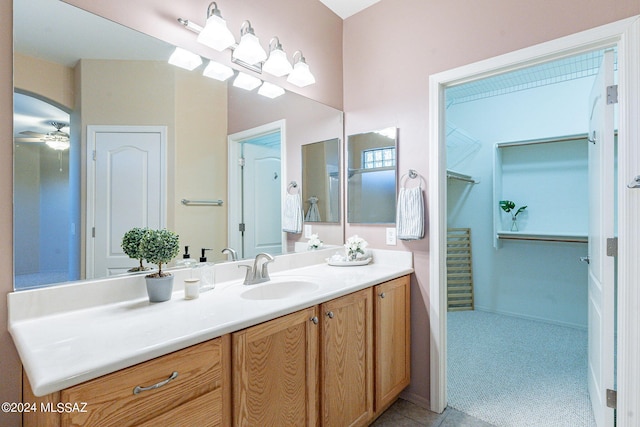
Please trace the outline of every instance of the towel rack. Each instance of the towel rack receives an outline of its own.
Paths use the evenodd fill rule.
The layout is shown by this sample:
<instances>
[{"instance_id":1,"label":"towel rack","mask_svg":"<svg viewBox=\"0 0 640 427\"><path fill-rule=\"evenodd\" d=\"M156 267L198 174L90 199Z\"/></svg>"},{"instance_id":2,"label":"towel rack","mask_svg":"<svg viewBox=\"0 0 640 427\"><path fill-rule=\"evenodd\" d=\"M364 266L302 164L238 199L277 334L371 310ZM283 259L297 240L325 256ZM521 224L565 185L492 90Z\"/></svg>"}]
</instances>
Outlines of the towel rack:
<instances>
[{"instance_id":1,"label":"towel rack","mask_svg":"<svg viewBox=\"0 0 640 427\"><path fill-rule=\"evenodd\" d=\"M426 179L414 169L409 169L409 171L401 176L400 181L401 187L404 179L405 180L408 176L409 179L414 179L419 178L422 183L423 181L426 187L427 184Z\"/></svg>"},{"instance_id":2,"label":"towel rack","mask_svg":"<svg viewBox=\"0 0 640 427\"><path fill-rule=\"evenodd\" d=\"M292 189L294 189L296 193L299 192L298 188L298 185L296 181L292 181L288 184L287 188L287 192L291 194L290 191ZM295 194L294 192L293 194Z\"/></svg>"},{"instance_id":3,"label":"towel rack","mask_svg":"<svg viewBox=\"0 0 640 427\"><path fill-rule=\"evenodd\" d=\"M222 200L193 200L183 199L182 198L181 203L186 206L222 206L223 202Z\"/></svg>"}]
</instances>

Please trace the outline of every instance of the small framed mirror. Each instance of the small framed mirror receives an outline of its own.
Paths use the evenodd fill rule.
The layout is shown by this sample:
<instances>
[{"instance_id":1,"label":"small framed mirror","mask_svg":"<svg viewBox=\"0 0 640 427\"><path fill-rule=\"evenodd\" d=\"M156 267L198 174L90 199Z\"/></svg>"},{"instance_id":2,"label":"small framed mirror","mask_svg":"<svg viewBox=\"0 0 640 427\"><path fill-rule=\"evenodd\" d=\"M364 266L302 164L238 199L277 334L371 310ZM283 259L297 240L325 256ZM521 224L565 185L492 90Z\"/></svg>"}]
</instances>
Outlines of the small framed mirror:
<instances>
[{"instance_id":1,"label":"small framed mirror","mask_svg":"<svg viewBox=\"0 0 640 427\"><path fill-rule=\"evenodd\" d=\"M348 136L348 176L347 221L351 223L395 223L396 210L397 152L398 131L396 127L391 127L375 131Z\"/></svg>"},{"instance_id":2,"label":"small framed mirror","mask_svg":"<svg viewBox=\"0 0 640 427\"><path fill-rule=\"evenodd\" d=\"M304 206L304 222L340 223L340 141L338 137L329 140L308 144L302 146L302 195Z\"/></svg>"}]
</instances>

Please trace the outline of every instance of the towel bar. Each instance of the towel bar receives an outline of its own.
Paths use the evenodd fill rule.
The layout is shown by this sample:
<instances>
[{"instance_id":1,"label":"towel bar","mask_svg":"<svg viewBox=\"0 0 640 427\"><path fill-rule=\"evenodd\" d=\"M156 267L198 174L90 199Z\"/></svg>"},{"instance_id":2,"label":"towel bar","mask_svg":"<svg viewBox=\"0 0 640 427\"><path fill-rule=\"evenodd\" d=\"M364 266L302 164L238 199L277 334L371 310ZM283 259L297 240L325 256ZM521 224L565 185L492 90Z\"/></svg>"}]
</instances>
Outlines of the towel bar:
<instances>
[{"instance_id":1,"label":"towel bar","mask_svg":"<svg viewBox=\"0 0 640 427\"><path fill-rule=\"evenodd\" d=\"M182 198L181 203L186 206L222 206L223 202L222 200L193 200L183 199Z\"/></svg>"}]
</instances>

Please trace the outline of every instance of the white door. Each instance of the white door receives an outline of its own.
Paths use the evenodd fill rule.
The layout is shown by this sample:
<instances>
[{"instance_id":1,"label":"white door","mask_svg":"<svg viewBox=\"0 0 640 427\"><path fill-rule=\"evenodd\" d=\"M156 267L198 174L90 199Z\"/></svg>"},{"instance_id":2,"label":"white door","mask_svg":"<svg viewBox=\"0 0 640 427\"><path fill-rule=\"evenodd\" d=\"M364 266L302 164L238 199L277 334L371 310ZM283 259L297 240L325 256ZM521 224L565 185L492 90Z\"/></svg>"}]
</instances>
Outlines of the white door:
<instances>
[{"instance_id":1,"label":"white door","mask_svg":"<svg viewBox=\"0 0 640 427\"><path fill-rule=\"evenodd\" d=\"M89 155L88 180L87 249L87 278L103 277L124 272L137 265L138 261L130 259L121 249L121 240L124 233L134 227L165 228L166 198L165 194L166 146L166 127L130 126L88 126Z\"/></svg>"},{"instance_id":2,"label":"white door","mask_svg":"<svg viewBox=\"0 0 640 427\"><path fill-rule=\"evenodd\" d=\"M606 239L614 237L614 216L615 212L614 185L614 104L607 102L607 86L614 85L614 51L606 51L590 96L589 145L589 233L588 254L589 258L588 277L588 318L589 340L588 346L589 392L593 410L598 427L612 427L614 423L614 411L606 406L606 389L614 389L614 353L615 279L614 275L615 259L606 254Z\"/></svg>"},{"instance_id":3,"label":"white door","mask_svg":"<svg viewBox=\"0 0 640 427\"><path fill-rule=\"evenodd\" d=\"M251 258L261 252L266 252L270 254L282 254L281 199L281 190L282 186L281 171L280 144L274 145L259 145L248 141L243 143L244 158L243 179L243 203L245 228L244 235L244 258Z\"/></svg>"}]
</instances>

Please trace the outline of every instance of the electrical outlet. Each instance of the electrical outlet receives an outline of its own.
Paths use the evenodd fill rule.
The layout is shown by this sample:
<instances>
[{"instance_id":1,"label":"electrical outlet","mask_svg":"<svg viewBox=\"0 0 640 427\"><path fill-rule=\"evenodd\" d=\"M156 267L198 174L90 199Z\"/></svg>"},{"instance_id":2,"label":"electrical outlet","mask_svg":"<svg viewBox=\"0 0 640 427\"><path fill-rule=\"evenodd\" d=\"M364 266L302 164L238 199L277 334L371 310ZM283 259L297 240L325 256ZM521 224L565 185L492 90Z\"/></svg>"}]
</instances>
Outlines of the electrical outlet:
<instances>
[{"instance_id":1,"label":"electrical outlet","mask_svg":"<svg viewBox=\"0 0 640 427\"><path fill-rule=\"evenodd\" d=\"M396 235L396 228L386 228L386 244L389 245L395 245L397 244Z\"/></svg>"},{"instance_id":2,"label":"electrical outlet","mask_svg":"<svg viewBox=\"0 0 640 427\"><path fill-rule=\"evenodd\" d=\"M305 223L304 228L304 237L306 238L310 238L313 233L312 230L312 225L306 225Z\"/></svg>"}]
</instances>

